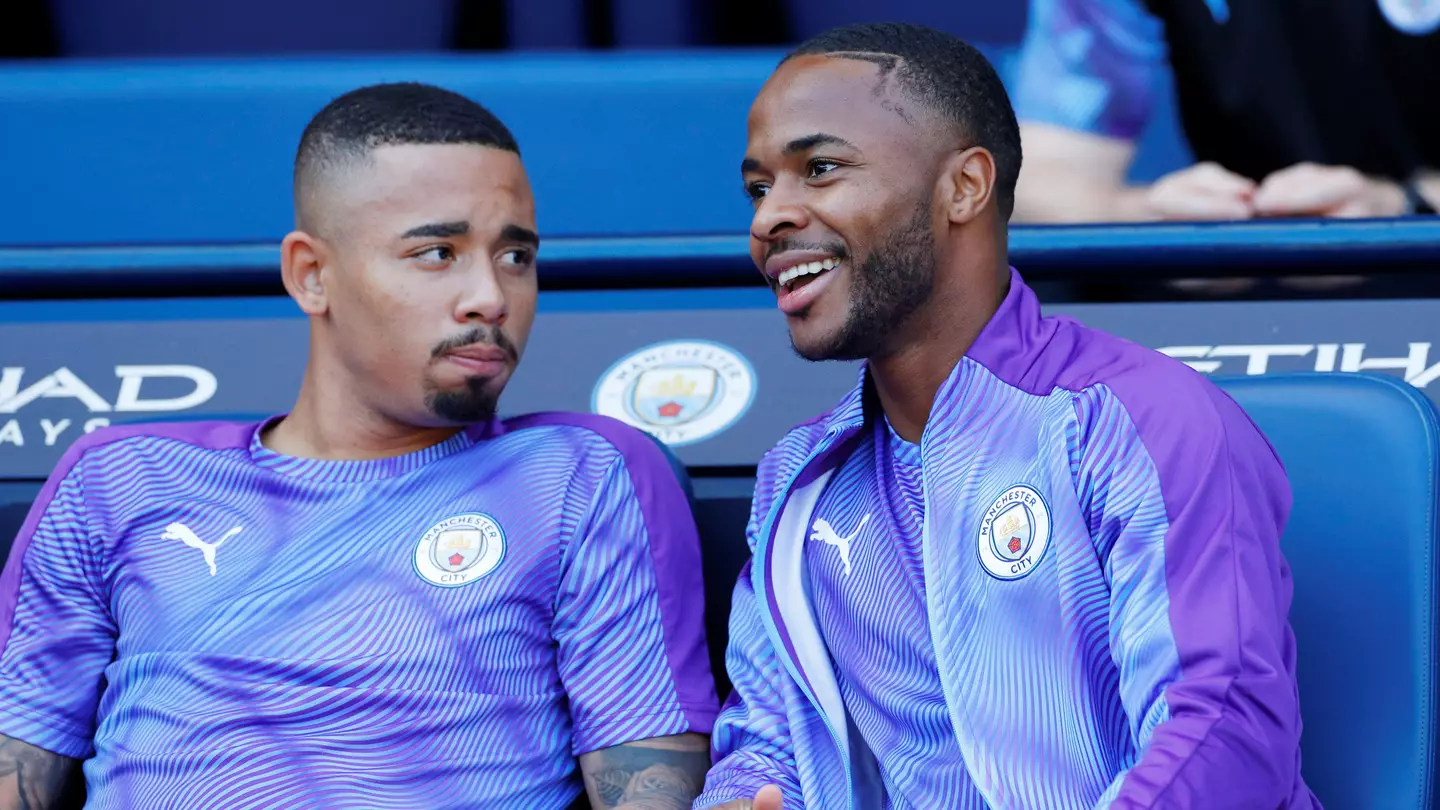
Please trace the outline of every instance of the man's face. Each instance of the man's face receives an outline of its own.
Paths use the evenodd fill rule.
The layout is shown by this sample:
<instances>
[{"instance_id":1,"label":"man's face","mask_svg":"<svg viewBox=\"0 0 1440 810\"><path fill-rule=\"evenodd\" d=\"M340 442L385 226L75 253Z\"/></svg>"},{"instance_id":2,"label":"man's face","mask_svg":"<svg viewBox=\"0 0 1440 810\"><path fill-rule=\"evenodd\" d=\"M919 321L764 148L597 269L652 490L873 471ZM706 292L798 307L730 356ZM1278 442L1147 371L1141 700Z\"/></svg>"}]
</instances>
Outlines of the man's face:
<instances>
[{"instance_id":1,"label":"man's face","mask_svg":"<svg viewBox=\"0 0 1440 810\"><path fill-rule=\"evenodd\" d=\"M535 315L537 292L535 257L538 246L532 192L518 154L475 145L394 145L373 149L368 162L345 170L327 201L333 233L325 234L335 259L325 272L329 342L358 391L392 419L417 426L457 425L493 417L497 402L523 351Z\"/></svg>"},{"instance_id":2,"label":"man's face","mask_svg":"<svg viewBox=\"0 0 1440 810\"><path fill-rule=\"evenodd\" d=\"M752 259L774 289L797 352L806 359L854 359L882 354L891 349L891 337L929 297L936 261L936 234L945 221L934 218L935 181L943 158L932 119L871 61L810 55L792 59L780 67L763 88L750 112L748 149L741 168L745 187L755 206L750 242Z\"/></svg>"}]
</instances>

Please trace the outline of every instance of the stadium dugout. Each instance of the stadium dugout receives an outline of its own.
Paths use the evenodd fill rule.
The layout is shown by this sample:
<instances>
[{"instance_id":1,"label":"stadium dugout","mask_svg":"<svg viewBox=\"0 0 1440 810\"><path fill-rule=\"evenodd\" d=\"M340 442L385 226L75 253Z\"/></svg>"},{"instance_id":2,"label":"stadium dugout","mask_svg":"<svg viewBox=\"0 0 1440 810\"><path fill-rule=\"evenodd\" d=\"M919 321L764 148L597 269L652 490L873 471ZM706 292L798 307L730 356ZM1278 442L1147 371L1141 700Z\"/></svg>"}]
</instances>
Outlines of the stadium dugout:
<instances>
[{"instance_id":1,"label":"stadium dugout","mask_svg":"<svg viewBox=\"0 0 1440 810\"><path fill-rule=\"evenodd\" d=\"M215 60L5 66L0 72L0 186L10 192L0 230L0 530L7 544L40 483L69 441L101 424L174 419L255 418L287 408L303 362L304 322L278 286L275 244L289 226L289 165L299 129L328 98L355 86L381 80L422 79L473 94L512 123L533 176L543 233L541 314L527 358L503 404L504 410L596 410L641 423L666 442L692 487L706 554L709 625L718 662L731 583L745 554L742 533L756 459L787 427L831 405L855 380L851 364L805 364L785 350L784 326L748 261L744 234L748 217L735 166L743 149L745 111L776 53L701 53L482 58ZM1269 435L1293 477L1296 504L1284 545L1295 574L1306 779L1329 808L1431 808L1434 778L1437 469L1440 444L1433 399L1440 390L1440 354L1432 350L1440 320L1440 222L1416 220L1366 222L1271 222L1234 225L1016 228L1012 258L1054 312L1068 313L1215 374ZM668 421L648 424L634 405L639 367L680 385L665 392L695 398ZM1176 279L1247 279L1243 292L1196 292ZM1181 147L1172 140L1137 171L1160 173ZM1301 292L1277 279L1307 275L1330 279Z\"/></svg>"}]
</instances>

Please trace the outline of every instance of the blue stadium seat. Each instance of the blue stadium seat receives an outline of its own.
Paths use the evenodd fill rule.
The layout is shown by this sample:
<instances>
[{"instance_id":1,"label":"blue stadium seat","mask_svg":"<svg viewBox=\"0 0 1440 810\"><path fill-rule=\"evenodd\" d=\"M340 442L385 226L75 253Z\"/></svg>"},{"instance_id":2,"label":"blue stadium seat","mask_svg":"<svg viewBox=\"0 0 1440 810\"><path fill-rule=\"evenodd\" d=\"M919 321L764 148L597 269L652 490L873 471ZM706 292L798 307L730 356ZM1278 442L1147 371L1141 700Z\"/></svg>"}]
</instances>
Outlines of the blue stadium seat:
<instances>
[{"instance_id":1,"label":"blue stadium seat","mask_svg":"<svg viewBox=\"0 0 1440 810\"><path fill-rule=\"evenodd\" d=\"M362 85L382 81L425 81L455 89L487 104L510 125L520 142L536 195L540 228L546 237L652 237L746 233L751 210L739 188L738 163L745 149L747 108L779 57L767 51L734 53L567 54L427 57L88 62L22 65L0 70L0 121L28 121L30 127L0 126L0 154L27 155L27 160L0 162L0 188L27 188L26 204L0 203L0 246L277 243L292 226L290 176L295 147L306 122L331 98ZM60 193L58 187L86 190L84 194Z\"/></svg>"},{"instance_id":2,"label":"blue stadium seat","mask_svg":"<svg viewBox=\"0 0 1440 810\"><path fill-rule=\"evenodd\" d=\"M0 188L26 189L24 202L0 202L0 247L278 243L291 226L290 167L300 133L310 117L335 95L377 81L415 80L442 84L484 102L508 122L521 143L536 194L540 227L546 237L667 239L675 236L745 235L752 211L739 190L737 165L744 152L748 106L782 54L779 50L694 50L657 53L567 53L429 57L59 61L0 68L0 121L25 121L26 126L0 126L0 154L27 157L0 163ZM617 40L647 47L681 36L696 24L694 10L680 0L647 9L643 0L615 0ZM580 7L576 0L513 1L526 12L511 19L512 35L528 42L578 43L582 33L566 10ZM1167 95L1162 95L1154 124L1142 141L1132 179L1149 180L1188 161ZM984 48L1005 74L1014 51Z\"/></svg>"},{"instance_id":3,"label":"blue stadium seat","mask_svg":"<svg viewBox=\"0 0 1440 810\"><path fill-rule=\"evenodd\" d=\"M1302 746L1305 780L1326 807L1425 810L1431 806L1434 778L1437 475L1440 464L1440 426L1434 406L1413 387L1389 378L1354 375L1303 374L1217 380L1263 430L1288 469L1295 501L1283 545L1296 584L1291 619L1299 644L1299 676L1305 729Z\"/></svg>"}]
</instances>

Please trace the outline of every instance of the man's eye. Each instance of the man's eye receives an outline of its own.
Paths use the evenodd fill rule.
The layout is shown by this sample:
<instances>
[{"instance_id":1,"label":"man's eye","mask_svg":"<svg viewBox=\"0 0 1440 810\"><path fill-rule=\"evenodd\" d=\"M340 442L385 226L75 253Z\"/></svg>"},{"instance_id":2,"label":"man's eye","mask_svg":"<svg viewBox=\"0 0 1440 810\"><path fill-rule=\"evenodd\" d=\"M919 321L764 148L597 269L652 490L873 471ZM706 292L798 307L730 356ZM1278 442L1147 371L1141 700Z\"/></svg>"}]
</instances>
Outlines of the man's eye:
<instances>
[{"instance_id":1,"label":"man's eye","mask_svg":"<svg viewBox=\"0 0 1440 810\"><path fill-rule=\"evenodd\" d=\"M818 158L810 160L807 166L810 178L825 174L841 166L839 162L832 160Z\"/></svg>"},{"instance_id":2,"label":"man's eye","mask_svg":"<svg viewBox=\"0 0 1440 810\"><path fill-rule=\"evenodd\" d=\"M766 183L757 181L755 182L747 183L744 188L747 198L752 201L757 201L762 198L768 193L770 186Z\"/></svg>"},{"instance_id":3,"label":"man's eye","mask_svg":"<svg viewBox=\"0 0 1440 810\"><path fill-rule=\"evenodd\" d=\"M443 245L438 245L427 248L414 256L429 263L447 263L453 261L456 256L455 252L451 247Z\"/></svg>"},{"instance_id":4,"label":"man's eye","mask_svg":"<svg viewBox=\"0 0 1440 810\"><path fill-rule=\"evenodd\" d=\"M528 267L534 262L534 254L529 249L514 249L505 252L501 256L502 261L510 265L523 268Z\"/></svg>"}]
</instances>

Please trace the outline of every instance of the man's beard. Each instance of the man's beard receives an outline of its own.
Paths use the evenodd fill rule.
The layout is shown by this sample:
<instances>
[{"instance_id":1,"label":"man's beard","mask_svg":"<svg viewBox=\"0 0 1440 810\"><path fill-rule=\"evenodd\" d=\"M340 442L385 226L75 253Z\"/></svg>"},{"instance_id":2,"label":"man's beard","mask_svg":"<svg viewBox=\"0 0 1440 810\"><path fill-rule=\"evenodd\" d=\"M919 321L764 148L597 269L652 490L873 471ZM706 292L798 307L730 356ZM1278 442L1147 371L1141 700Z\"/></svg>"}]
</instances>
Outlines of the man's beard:
<instances>
[{"instance_id":1,"label":"man's beard","mask_svg":"<svg viewBox=\"0 0 1440 810\"><path fill-rule=\"evenodd\" d=\"M891 337L931 296L937 259L932 233L928 205L922 205L910 220L891 232L868 256L862 265L853 265L849 308L842 328L827 343L803 349L791 342L797 354L808 360L853 360L873 357L887 350Z\"/></svg>"},{"instance_id":2,"label":"man's beard","mask_svg":"<svg viewBox=\"0 0 1440 810\"><path fill-rule=\"evenodd\" d=\"M431 390L426 397L426 407L436 416L448 423L459 424L471 424L489 421L496 416L498 405L498 393L487 389L488 378L472 377L466 380L465 388L458 390Z\"/></svg>"},{"instance_id":3,"label":"man's beard","mask_svg":"<svg viewBox=\"0 0 1440 810\"><path fill-rule=\"evenodd\" d=\"M466 379L463 389L441 390L428 383L425 404L429 411L444 421L454 424L471 424L489 421L496 416L501 388L490 388L492 377L472 376ZM447 352L474 344L490 343L506 351L514 362L518 360L518 351L506 336L497 329L474 329L465 334L440 343L432 351L432 358L439 358Z\"/></svg>"}]
</instances>

